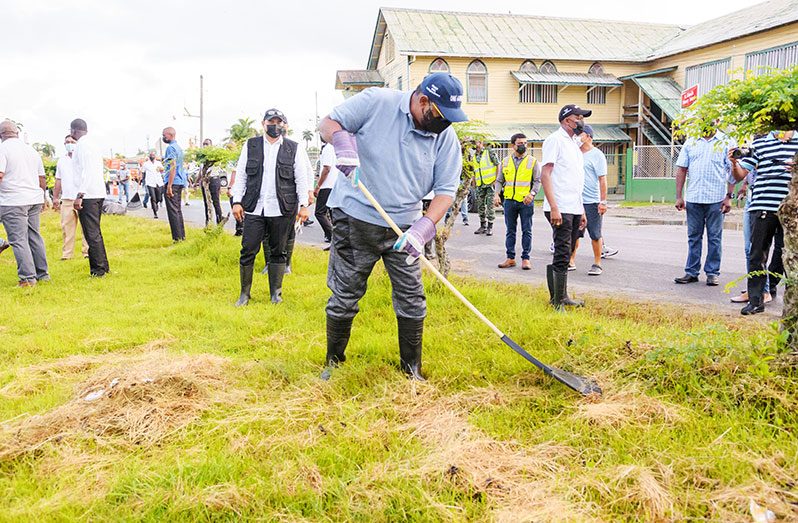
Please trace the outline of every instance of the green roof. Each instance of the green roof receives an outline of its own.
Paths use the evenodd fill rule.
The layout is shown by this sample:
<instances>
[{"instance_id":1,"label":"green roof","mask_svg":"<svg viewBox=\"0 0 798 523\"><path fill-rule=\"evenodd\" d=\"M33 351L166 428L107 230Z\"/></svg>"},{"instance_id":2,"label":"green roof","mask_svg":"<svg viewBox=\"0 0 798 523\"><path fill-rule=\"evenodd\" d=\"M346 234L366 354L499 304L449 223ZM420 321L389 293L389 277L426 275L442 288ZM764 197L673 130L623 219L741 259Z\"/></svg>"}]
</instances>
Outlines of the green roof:
<instances>
[{"instance_id":1,"label":"green roof","mask_svg":"<svg viewBox=\"0 0 798 523\"><path fill-rule=\"evenodd\" d=\"M489 140L497 142L508 142L511 136L516 133L521 133L525 134L530 142L543 142L547 137L560 128L559 124L519 123L507 123L505 124L486 124L480 130L486 134ZM630 142L631 138L617 125L613 125L591 124L594 130L594 140L597 142Z\"/></svg>"},{"instance_id":2,"label":"green roof","mask_svg":"<svg viewBox=\"0 0 798 523\"><path fill-rule=\"evenodd\" d=\"M551 73L514 71L510 73L520 84L542 84L592 86L613 86L618 87L624 84L614 76L609 74L571 73L563 73L557 72Z\"/></svg>"},{"instance_id":3,"label":"green roof","mask_svg":"<svg viewBox=\"0 0 798 523\"><path fill-rule=\"evenodd\" d=\"M643 91L646 95L662 109L671 120L675 119L681 112L681 97L682 87L670 78L658 77L631 78Z\"/></svg>"},{"instance_id":4,"label":"green roof","mask_svg":"<svg viewBox=\"0 0 798 523\"><path fill-rule=\"evenodd\" d=\"M559 60L644 62L752 34L798 21L798 0L771 0L690 27L662 24L607 20L547 17L512 14L495 14L392 8L380 8L373 37L367 69L376 69L378 57L386 32L390 32L399 53L404 55Z\"/></svg>"}]
</instances>

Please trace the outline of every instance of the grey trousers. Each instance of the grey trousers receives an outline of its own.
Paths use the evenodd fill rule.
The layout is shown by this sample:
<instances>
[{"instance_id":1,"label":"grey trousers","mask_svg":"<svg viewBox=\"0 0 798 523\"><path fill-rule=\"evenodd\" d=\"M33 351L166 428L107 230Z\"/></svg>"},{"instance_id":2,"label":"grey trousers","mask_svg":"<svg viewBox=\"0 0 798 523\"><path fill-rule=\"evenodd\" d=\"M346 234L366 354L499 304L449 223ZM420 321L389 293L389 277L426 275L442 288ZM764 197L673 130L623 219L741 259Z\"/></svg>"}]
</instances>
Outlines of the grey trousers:
<instances>
[{"instance_id":1,"label":"grey trousers","mask_svg":"<svg viewBox=\"0 0 798 523\"><path fill-rule=\"evenodd\" d=\"M48 268L44 241L40 234L40 216L42 208L41 203L36 205L14 206L0 206L0 217L5 229L17 263L19 282L33 282L48 277Z\"/></svg>"},{"instance_id":2,"label":"grey trousers","mask_svg":"<svg viewBox=\"0 0 798 523\"><path fill-rule=\"evenodd\" d=\"M426 317L426 299L421 279L421 269L418 260L409 265L405 262L408 254L392 250L397 237L392 229L371 224L355 219L339 209L331 209L333 228L327 279L327 284L332 293L326 308L326 315L342 319L352 319L359 311L358 303L366 291L368 279L377 261L382 259L391 282L393 307L397 316L405 318L422 319Z\"/></svg>"}]
</instances>

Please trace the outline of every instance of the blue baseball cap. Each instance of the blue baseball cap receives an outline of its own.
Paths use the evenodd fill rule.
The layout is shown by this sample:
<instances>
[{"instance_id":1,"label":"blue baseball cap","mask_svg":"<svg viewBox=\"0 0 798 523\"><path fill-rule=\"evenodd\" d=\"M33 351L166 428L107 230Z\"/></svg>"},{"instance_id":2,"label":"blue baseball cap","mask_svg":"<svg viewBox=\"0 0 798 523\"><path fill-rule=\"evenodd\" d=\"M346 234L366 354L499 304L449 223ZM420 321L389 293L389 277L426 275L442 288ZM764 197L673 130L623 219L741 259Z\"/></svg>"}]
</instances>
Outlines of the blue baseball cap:
<instances>
[{"instance_id":1,"label":"blue baseball cap","mask_svg":"<svg viewBox=\"0 0 798 523\"><path fill-rule=\"evenodd\" d=\"M594 132L593 128L589 125L585 125L583 129L583 132L592 138L594 137Z\"/></svg>"},{"instance_id":2,"label":"blue baseball cap","mask_svg":"<svg viewBox=\"0 0 798 523\"><path fill-rule=\"evenodd\" d=\"M468 117L461 108L461 104L463 95L463 88L461 82L450 74L441 72L431 74L424 78L420 86L421 92L429 98L436 106L440 111L445 119L451 122L460 122L467 121Z\"/></svg>"}]
</instances>

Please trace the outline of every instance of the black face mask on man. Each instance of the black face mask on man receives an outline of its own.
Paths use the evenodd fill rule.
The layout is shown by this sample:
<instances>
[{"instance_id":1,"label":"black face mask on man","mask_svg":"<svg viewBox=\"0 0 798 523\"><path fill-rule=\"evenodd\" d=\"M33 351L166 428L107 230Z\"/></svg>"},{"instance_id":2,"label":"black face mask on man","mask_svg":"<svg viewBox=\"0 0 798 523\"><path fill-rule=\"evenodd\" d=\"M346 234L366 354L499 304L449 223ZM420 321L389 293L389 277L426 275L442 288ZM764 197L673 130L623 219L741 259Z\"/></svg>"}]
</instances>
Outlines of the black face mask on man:
<instances>
[{"instance_id":1,"label":"black face mask on man","mask_svg":"<svg viewBox=\"0 0 798 523\"><path fill-rule=\"evenodd\" d=\"M273 138L277 138L282 135L282 130L279 124L267 124L266 129L266 134Z\"/></svg>"},{"instance_id":2,"label":"black face mask on man","mask_svg":"<svg viewBox=\"0 0 798 523\"><path fill-rule=\"evenodd\" d=\"M519 155L521 155L525 154L526 150L526 145L524 144L520 144L515 147L516 151Z\"/></svg>"},{"instance_id":3,"label":"black face mask on man","mask_svg":"<svg viewBox=\"0 0 798 523\"><path fill-rule=\"evenodd\" d=\"M584 122L581 120L577 120L574 128L573 129L574 135L578 136L584 132Z\"/></svg>"},{"instance_id":4,"label":"black face mask on man","mask_svg":"<svg viewBox=\"0 0 798 523\"><path fill-rule=\"evenodd\" d=\"M162 137L163 142L167 144L171 143L171 141L170 139L166 137Z\"/></svg>"},{"instance_id":5,"label":"black face mask on man","mask_svg":"<svg viewBox=\"0 0 798 523\"><path fill-rule=\"evenodd\" d=\"M153 155L149 156L149 160L152 161L156 160L155 159L155 157L156 156Z\"/></svg>"},{"instance_id":6,"label":"black face mask on man","mask_svg":"<svg viewBox=\"0 0 798 523\"><path fill-rule=\"evenodd\" d=\"M439 134L446 130L451 124L451 122L445 119L435 117L430 106L423 116L423 119L421 123L421 128L424 130L435 134Z\"/></svg>"}]
</instances>

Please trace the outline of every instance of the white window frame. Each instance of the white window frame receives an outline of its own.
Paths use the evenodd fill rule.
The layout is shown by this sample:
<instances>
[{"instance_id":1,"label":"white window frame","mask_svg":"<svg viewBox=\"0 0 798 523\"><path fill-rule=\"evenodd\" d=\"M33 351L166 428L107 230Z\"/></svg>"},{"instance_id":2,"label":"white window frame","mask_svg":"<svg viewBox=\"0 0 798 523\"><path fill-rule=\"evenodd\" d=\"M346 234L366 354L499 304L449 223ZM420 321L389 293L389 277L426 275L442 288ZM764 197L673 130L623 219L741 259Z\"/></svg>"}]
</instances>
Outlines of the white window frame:
<instances>
[{"instance_id":1,"label":"white window frame","mask_svg":"<svg viewBox=\"0 0 798 523\"><path fill-rule=\"evenodd\" d=\"M726 58L687 67L685 71L685 88L689 88L698 84L698 97L702 96L718 85L725 85L730 79L731 57Z\"/></svg>"},{"instance_id":2,"label":"white window frame","mask_svg":"<svg viewBox=\"0 0 798 523\"><path fill-rule=\"evenodd\" d=\"M798 65L798 41L746 54L745 59L745 69L747 75L756 76L769 73L770 69L786 69Z\"/></svg>"},{"instance_id":3,"label":"white window frame","mask_svg":"<svg viewBox=\"0 0 798 523\"><path fill-rule=\"evenodd\" d=\"M428 73L444 72L449 73L450 69L448 62L444 59L440 57L436 57L430 64L428 69ZM445 69L437 67L435 65L439 63L445 65Z\"/></svg>"},{"instance_id":4,"label":"white window frame","mask_svg":"<svg viewBox=\"0 0 798 523\"><path fill-rule=\"evenodd\" d=\"M478 59L474 59L468 66L466 70L467 88L467 99L468 103L488 103L488 69L484 62ZM477 78L481 78L484 82L483 87L485 96L477 98L472 91L474 91L474 86L471 85ZM471 71L475 66L484 69L481 71Z\"/></svg>"}]
</instances>

